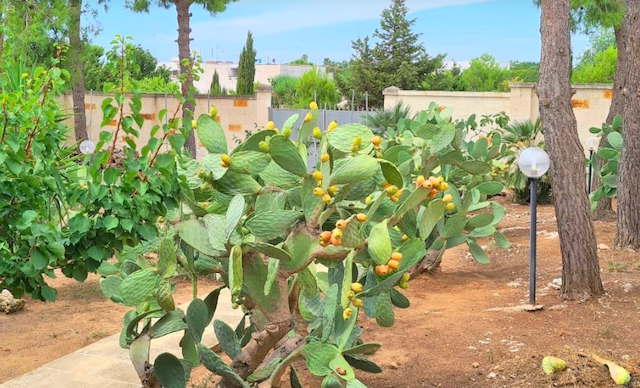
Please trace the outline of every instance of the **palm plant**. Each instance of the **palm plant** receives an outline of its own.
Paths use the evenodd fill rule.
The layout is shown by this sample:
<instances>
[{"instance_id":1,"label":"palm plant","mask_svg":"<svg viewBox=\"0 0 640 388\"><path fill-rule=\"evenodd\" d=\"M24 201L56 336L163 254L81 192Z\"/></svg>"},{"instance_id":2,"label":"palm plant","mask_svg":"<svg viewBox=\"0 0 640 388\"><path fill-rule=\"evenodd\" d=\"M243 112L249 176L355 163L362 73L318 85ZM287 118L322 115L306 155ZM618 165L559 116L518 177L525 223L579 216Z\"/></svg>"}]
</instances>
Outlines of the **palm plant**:
<instances>
[{"instance_id":1,"label":"palm plant","mask_svg":"<svg viewBox=\"0 0 640 388\"><path fill-rule=\"evenodd\" d=\"M410 107L404 104L400 100L393 108L384 110L376 111L372 113L364 114L361 116L362 118L376 135L385 135L389 129L395 133L398 132L398 124L401 120L410 118Z\"/></svg>"},{"instance_id":2,"label":"palm plant","mask_svg":"<svg viewBox=\"0 0 640 388\"><path fill-rule=\"evenodd\" d=\"M506 148L505 157L501 160L504 164L502 168L504 175L506 185L514 190L514 201L518 203L528 203L530 194L528 178L521 172L517 166L517 159L521 151L529 147L537 147L545 149L544 138L540 121L538 118L535 122L529 120L517 121L513 123L502 126L495 131L500 133L503 144L506 144ZM545 175L539 182L537 195L540 202L549 202L551 197L551 187L548 177Z\"/></svg>"}]
</instances>

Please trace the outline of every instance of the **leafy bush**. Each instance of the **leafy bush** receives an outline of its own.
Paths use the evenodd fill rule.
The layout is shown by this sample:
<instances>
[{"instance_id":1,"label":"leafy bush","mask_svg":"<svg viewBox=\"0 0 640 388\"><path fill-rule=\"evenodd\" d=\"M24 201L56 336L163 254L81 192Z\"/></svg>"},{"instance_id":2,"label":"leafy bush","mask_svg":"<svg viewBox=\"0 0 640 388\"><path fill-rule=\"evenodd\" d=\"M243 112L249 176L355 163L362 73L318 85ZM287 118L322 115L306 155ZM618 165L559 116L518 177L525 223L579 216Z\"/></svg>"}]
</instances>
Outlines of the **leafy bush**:
<instances>
[{"instance_id":1,"label":"leafy bush","mask_svg":"<svg viewBox=\"0 0 640 388\"><path fill-rule=\"evenodd\" d=\"M486 198L503 190L502 184L491 179L489 163L499 154L499 146L490 147L485 140L465 142L468 122L452 122L450 108L439 112L434 103L425 111L399 124L399 134L393 141L383 140L361 124L330 125L324 133L315 127L318 119L317 107L307 114L295 142L288 139L298 115L291 116L280 133L274 129L261 129L229 152L222 126L209 115L200 115L195 126L200 140L209 153L200 162L176 153L176 162L180 166L182 195L189 210L176 235L170 233L159 243L159 260L156 264L125 259L120 269L101 280L101 289L114 301L133 308L124 316L121 345L130 349L132 360L144 386L185 387L191 369L200 364L221 377L220 387L246 387L260 381L278 387L283 374L288 372L292 386L300 386L292 361L303 358L310 373L323 379L323 385L365 387L356 378L354 368L378 374L381 368L366 357L376 351L381 345L363 342L357 319L369 316L384 328L394 324L394 307L405 308L411 304L399 289L408 288L409 273L427 257L438 262L447 248L466 243L477 262L488 263L488 258L476 239L493 236L500 247L509 243L494 227L504 215L504 208ZM185 312L175 307L171 277L176 271L220 273L225 285L209 293L206 298L193 300ZM242 307L245 315L235 329L214 317L221 288L229 288L233 307ZM150 360L149 341L173 332L182 332L182 360L166 352ZM201 343L203 330L212 322L222 350L232 360L229 364ZM314 136L318 140L321 157L315 166L307 166L307 146Z\"/></svg>"},{"instance_id":2,"label":"leafy bush","mask_svg":"<svg viewBox=\"0 0 640 388\"><path fill-rule=\"evenodd\" d=\"M366 120L367 124L372 130L375 133L379 135L386 134L389 129L395 133L397 132L397 125L401 120L409 118L410 112L410 107L403 104L403 102L399 102L392 109L379 110L372 113L362 115L362 119Z\"/></svg>"},{"instance_id":3,"label":"leafy bush","mask_svg":"<svg viewBox=\"0 0 640 388\"><path fill-rule=\"evenodd\" d=\"M139 80L136 85L127 85L127 91L132 91L134 87L142 93L165 93L173 95L180 93L180 88L178 84L170 81L168 83L162 76L152 76L154 77L149 77Z\"/></svg>"},{"instance_id":4,"label":"leafy bush","mask_svg":"<svg viewBox=\"0 0 640 388\"><path fill-rule=\"evenodd\" d=\"M484 54L479 57L472 59L468 68L464 70L460 76L465 89L473 91L508 91L509 70L501 67L494 57L488 54Z\"/></svg>"},{"instance_id":5,"label":"leafy bush","mask_svg":"<svg viewBox=\"0 0 640 388\"><path fill-rule=\"evenodd\" d=\"M617 192L618 170L619 158L622 147L622 125L623 121L621 116L617 115L614 119L611 125L604 123L602 128L594 127L590 128L590 132L600 137L606 137L605 143L601 144L597 152L597 156L605 161L603 167L599 170L597 164L594 164L594 174L601 180L602 186L598 189L590 194L590 199L593 206L604 196L614 198ZM592 159L590 163L595 162Z\"/></svg>"},{"instance_id":6,"label":"leafy bush","mask_svg":"<svg viewBox=\"0 0 640 388\"><path fill-rule=\"evenodd\" d=\"M276 107L293 107L296 103L296 90L298 82L298 78L286 75L279 75L270 80L272 88L272 105Z\"/></svg>"},{"instance_id":7,"label":"leafy bush","mask_svg":"<svg viewBox=\"0 0 640 388\"><path fill-rule=\"evenodd\" d=\"M327 74L321 74L316 67L302 75L297 82L296 87L297 108L306 108L311 101L314 101L314 91L315 93L315 100L319 106L326 104L332 107L340 101L340 96L337 90L335 83L329 78Z\"/></svg>"}]
</instances>

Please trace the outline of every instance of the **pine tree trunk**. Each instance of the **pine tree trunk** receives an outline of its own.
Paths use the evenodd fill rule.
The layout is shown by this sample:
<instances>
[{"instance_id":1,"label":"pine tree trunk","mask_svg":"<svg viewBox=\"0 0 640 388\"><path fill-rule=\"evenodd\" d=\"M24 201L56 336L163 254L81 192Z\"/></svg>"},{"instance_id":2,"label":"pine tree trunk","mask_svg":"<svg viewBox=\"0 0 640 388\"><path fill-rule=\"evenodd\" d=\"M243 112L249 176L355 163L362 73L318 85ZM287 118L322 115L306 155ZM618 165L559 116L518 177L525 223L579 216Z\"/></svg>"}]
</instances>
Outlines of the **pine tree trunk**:
<instances>
[{"instance_id":1,"label":"pine tree trunk","mask_svg":"<svg viewBox=\"0 0 640 388\"><path fill-rule=\"evenodd\" d=\"M181 74L186 74L186 78L182 85L181 91L183 96L186 100L183 106L183 125L190 126L195 106L193 102L193 94L193 80L190 65L185 66L185 61L190 64L192 60L190 50L190 14L190 0L175 0L178 28L178 37L177 41L178 45L180 68ZM196 156L195 131L191 130L186 141L185 146L194 158Z\"/></svg>"},{"instance_id":2,"label":"pine tree trunk","mask_svg":"<svg viewBox=\"0 0 640 388\"><path fill-rule=\"evenodd\" d=\"M623 144L618 168L617 205L617 230L615 244L618 248L631 248L635 250L640 249L640 177L638 173L640 169L640 117L638 113L640 109L640 0L629 0L627 9L628 31L627 49L628 61L627 74L624 87L623 129Z\"/></svg>"},{"instance_id":3,"label":"pine tree trunk","mask_svg":"<svg viewBox=\"0 0 640 388\"><path fill-rule=\"evenodd\" d=\"M541 0L541 32L542 48L539 80L537 90L540 102L540 114L545 140L551 161L551 176L553 191L553 199L559 235L563 267L562 280L562 296L566 299L582 298L601 294L603 289L600 277L594 226L586 192L586 184L584 168L584 151L578 136L576 120L571 105L572 92L570 82L571 53L569 0Z\"/></svg>"},{"instance_id":4,"label":"pine tree trunk","mask_svg":"<svg viewBox=\"0 0 640 388\"><path fill-rule=\"evenodd\" d=\"M82 46L80 35L80 25L82 4L82 0L69 0L69 48L68 59L70 63L70 72L72 87L72 94L74 117L74 127L75 139L78 141L88 139L86 124L85 101L85 93L83 67L81 58Z\"/></svg>"},{"instance_id":5,"label":"pine tree trunk","mask_svg":"<svg viewBox=\"0 0 640 388\"><path fill-rule=\"evenodd\" d=\"M627 52L626 48L627 38L627 18L625 18L622 24L615 28L615 32L617 51L616 68L613 87L612 101L606 123L611 125L615 116L623 114L624 100L623 89L627 71ZM615 219L615 213L612 208L612 201L610 197L603 196L597 203L594 213L594 220L611 220ZM592 187L594 191L598 190L602 184L599 177L594 174L592 181ZM599 171L604 167L605 161L596 156L597 164L595 168ZM606 137L600 137L599 147L603 147L607 145Z\"/></svg>"}]
</instances>

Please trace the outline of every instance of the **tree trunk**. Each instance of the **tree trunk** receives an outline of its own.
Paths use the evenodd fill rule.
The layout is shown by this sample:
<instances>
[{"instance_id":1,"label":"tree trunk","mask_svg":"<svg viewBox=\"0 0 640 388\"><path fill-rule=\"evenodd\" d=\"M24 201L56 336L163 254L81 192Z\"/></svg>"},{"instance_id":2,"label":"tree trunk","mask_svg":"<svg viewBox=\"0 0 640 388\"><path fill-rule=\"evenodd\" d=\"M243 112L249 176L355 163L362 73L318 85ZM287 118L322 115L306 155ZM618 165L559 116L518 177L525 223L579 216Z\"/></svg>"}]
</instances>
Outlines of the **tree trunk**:
<instances>
[{"instance_id":1,"label":"tree trunk","mask_svg":"<svg viewBox=\"0 0 640 388\"><path fill-rule=\"evenodd\" d=\"M181 87L182 96L186 99L183 108L183 126L191 127L191 122L195 106L193 102L194 91L192 71L192 60L190 50L190 19L191 15L189 10L191 2L190 0L175 0L178 28L178 38L177 40L179 53L180 71L185 77ZM196 154L195 133L191 130L186 141L185 146L194 158Z\"/></svg>"},{"instance_id":2,"label":"tree trunk","mask_svg":"<svg viewBox=\"0 0 640 388\"><path fill-rule=\"evenodd\" d=\"M75 139L79 141L88 139L86 125L84 77L81 57L82 49L82 43L80 37L80 27L82 0L69 0L69 48L68 59L70 63L70 72L72 87L72 93L74 117L74 125Z\"/></svg>"},{"instance_id":3,"label":"tree trunk","mask_svg":"<svg viewBox=\"0 0 640 388\"><path fill-rule=\"evenodd\" d=\"M570 82L571 53L569 0L541 0L541 38L542 44L540 74L537 90L540 102L540 115L547 148L551 161L551 174L553 193L553 201L557 219L563 267L562 280L562 296L567 300L602 294L603 290L600 278L595 233L589 203L586 194L586 183L584 169L584 151L578 136L576 122L571 103L572 92Z\"/></svg>"},{"instance_id":4,"label":"tree trunk","mask_svg":"<svg viewBox=\"0 0 640 388\"><path fill-rule=\"evenodd\" d=\"M612 101L606 123L611 125L615 116L623 114L624 100L623 89L627 71L627 52L626 47L627 41L628 19L625 17L621 25L615 28L615 33L617 49L616 68L613 87ZM610 197L603 196L597 203L594 213L594 220L612 220L616 217L612 207L612 201ZM592 181L592 185L593 191L598 190L602 185L599 177L594 173ZM596 156L597 164L595 168L599 171L604 167L605 161ZM599 147L605 147L607 143L606 137L600 137Z\"/></svg>"},{"instance_id":5,"label":"tree trunk","mask_svg":"<svg viewBox=\"0 0 640 388\"><path fill-rule=\"evenodd\" d=\"M627 49L628 61L627 74L623 91L624 97L623 120L624 124L623 137L623 143L618 170L617 203L617 230L615 244L618 248L631 248L635 250L640 249L640 177L638 173L640 169L640 118L638 114L640 110L640 0L629 0L627 9L628 31Z\"/></svg>"}]
</instances>

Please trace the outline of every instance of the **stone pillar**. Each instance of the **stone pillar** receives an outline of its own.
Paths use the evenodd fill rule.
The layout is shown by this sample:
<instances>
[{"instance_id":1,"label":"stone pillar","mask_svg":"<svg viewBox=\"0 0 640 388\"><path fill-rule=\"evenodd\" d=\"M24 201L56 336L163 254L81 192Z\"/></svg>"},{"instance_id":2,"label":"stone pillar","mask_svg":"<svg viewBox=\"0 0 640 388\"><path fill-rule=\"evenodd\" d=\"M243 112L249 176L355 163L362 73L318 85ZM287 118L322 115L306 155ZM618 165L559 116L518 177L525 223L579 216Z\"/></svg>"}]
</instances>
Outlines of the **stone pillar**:
<instances>
[{"instance_id":1,"label":"stone pillar","mask_svg":"<svg viewBox=\"0 0 640 388\"><path fill-rule=\"evenodd\" d=\"M269 112L269 108L271 108L272 92L272 86L261 84L256 87L256 110L256 123L259 127L264 126L268 122Z\"/></svg>"},{"instance_id":2,"label":"stone pillar","mask_svg":"<svg viewBox=\"0 0 640 388\"><path fill-rule=\"evenodd\" d=\"M510 108L507 113L512 121L518 121L529 120L534 121L538 118L537 96L535 96L535 83L509 83L510 91Z\"/></svg>"},{"instance_id":3,"label":"stone pillar","mask_svg":"<svg viewBox=\"0 0 640 388\"><path fill-rule=\"evenodd\" d=\"M385 88L382 92L382 93L384 97L384 105L383 105L385 110L393 108L399 101L399 99L400 89L394 86L392 86Z\"/></svg>"}]
</instances>

